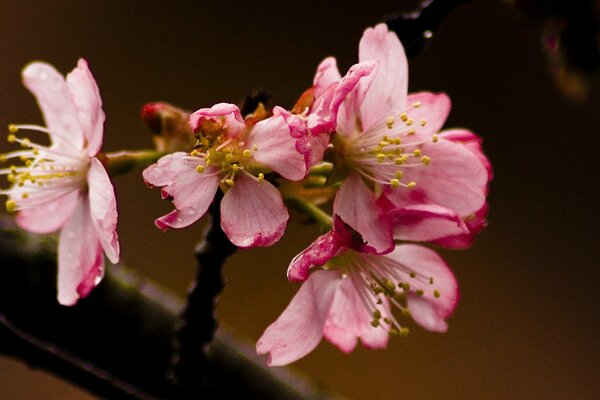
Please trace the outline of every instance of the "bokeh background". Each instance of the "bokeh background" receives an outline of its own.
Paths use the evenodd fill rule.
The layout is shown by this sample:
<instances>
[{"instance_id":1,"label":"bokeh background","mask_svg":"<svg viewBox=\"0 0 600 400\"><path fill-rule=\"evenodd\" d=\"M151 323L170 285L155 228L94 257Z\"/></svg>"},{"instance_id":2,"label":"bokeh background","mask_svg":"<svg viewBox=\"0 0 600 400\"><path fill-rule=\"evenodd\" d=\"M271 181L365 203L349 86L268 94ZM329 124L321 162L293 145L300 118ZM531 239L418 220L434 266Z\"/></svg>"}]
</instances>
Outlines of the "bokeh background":
<instances>
[{"instance_id":1,"label":"bokeh background","mask_svg":"<svg viewBox=\"0 0 600 400\"><path fill-rule=\"evenodd\" d=\"M454 103L447 127L465 126L482 135L496 173L489 199L491 205L490 224L470 251L443 252L461 284L461 301L447 334L441 335L413 329L407 339L393 339L386 351L368 351L360 348L347 357L326 342L292 367L351 399L600 399L600 332L598 162L600 150L600 90L594 89L586 103L574 106L561 96L546 73L543 55L539 48L542 23L521 18L502 2L478 0L459 8L446 19L437 38L425 53L410 61L410 90L446 91ZM65 72L71 70L79 57L87 58L100 87L107 116L104 150L110 151L151 147L151 137L138 117L141 104L162 99L192 110L222 101L237 102L250 90L261 87L272 93L271 103L289 107L310 84L317 64L327 55L335 55L342 71L357 61L357 44L363 30L388 13L412 7L414 1L341 2L185 1L24 0L0 2L0 124L42 121L34 99L20 84L20 70L29 60L46 60ZM298 287L285 280L285 269L291 257L308 245L318 232L315 227L292 223L285 238L273 248L239 251L226 265L227 284L218 306L219 319L253 343L284 308ZM120 211L119 231L123 259L146 275L183 295L196 267L191 250L200 235L200 227L164 234L154 227L152 221L171 207L143 184L139 171L115 179ZM92 399L91 395L47 373L31 370L18 361L2 358L0 362L0 399Z\"/></svg>"}]
</instances>

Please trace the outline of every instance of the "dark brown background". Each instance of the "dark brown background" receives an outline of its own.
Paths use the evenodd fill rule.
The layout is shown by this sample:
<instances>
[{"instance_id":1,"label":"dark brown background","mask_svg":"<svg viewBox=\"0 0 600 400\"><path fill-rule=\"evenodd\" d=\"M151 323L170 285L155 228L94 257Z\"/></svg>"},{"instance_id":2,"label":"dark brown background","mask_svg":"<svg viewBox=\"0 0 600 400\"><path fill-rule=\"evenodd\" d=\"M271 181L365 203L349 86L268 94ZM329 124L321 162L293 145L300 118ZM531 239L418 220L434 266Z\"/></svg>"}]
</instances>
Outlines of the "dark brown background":
<instances>
[{"instance_id":1,"label":"dark brown background","mask_svg":"<svg viewBox=\"0 0 600 400\"><path fill-rule=\"evenodd\" d=\"M600 140L600 91L595 90L585 105L570 106L554 88L545 71L539 44L540 23L528 21L512 13L503 3L480 0L460 8L447 19L441 32L426 53L410 62L410 90L447 91L455 104L447 126L467 126L485 138L485 148L494 165L496 177L492 185L490 224L471 251L444 253L459 277L463 299L446 335L440 335L413 329L408 339L393 339L387 351L367 351L361 348L347 357L325 342L293 367L353 399L405 398L414 399L600 399L598 368L600 352L598 242L598 155ZM20 69L31 59L47 60L64 72L73 68L79 56L86 57L99 84L107 116L104 150L149 147L152 142L138 116L139 107L147 101L167 100L191 110L223 101L236 102L248 91L261 86L273 93L272 105L290 106L311 81L317 64L327 55L336 55L343 71L356 61L358 41L364 28L379 21L382 15L414 3L401 1L343 2L344 6L315 2L274 3L257 1L236 2L148 1L78 1L58 0L50 1L2 1L0 8L0 127L10 122L42 122L34 100L20 84ZM285 269L291 257L306 246L317 233L315 228L291 224L285 239L272 248L238 252L226 266L228 283L219 305L220 319L253 342L286 305L297 287L285 280ZM119 230L123 259L182 295L196 267L190 250L200 235L200 227L164 234L155 229L151 221L171 207L143 185L138 172L115 180L120 210ZM0 359L0 399L86 399L90 396L46 374L31 371L14 360Z\"/></svg>"}]
</instances>

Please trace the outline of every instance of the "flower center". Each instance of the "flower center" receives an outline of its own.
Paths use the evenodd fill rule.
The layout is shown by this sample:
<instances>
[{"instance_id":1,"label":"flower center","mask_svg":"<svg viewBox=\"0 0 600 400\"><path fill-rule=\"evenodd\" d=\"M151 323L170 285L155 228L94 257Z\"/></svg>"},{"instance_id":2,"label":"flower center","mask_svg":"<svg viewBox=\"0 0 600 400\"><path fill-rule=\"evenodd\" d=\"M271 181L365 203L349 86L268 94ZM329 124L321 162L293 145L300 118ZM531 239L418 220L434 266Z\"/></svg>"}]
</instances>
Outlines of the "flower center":
<instances>
[{"instance_id":1,"label":"flower center","mask_svg":"<svg viewBox=\"0 0 600 400\"><path fill-rule=\"evenodd\" d=\"M226 185L225 188L234 186L236 176L243 172L259 181L264 180L264 173L259 171L264 170L255 161L253 156L259 150L257 144L249 148L244 140L245 134L243 133L236 137L228 137L220 127L213 125L211 121L205 121L201 131L196 134L198 140L196 144L196 148L190 153L190 157L200 158L201 162L196 168L197 172L203 174L207 173L211 175L220 175L222 184ZM212 124L206 124L208 122Z\"/></svg>"},{"instance_id":2,"label":"flower center","mask_svg":"<svg viewBox=\"0 0 600 400\"><path fill-rule=\"evenodd\" d=\"M418 272L407 266L383 256L361 254L349 249L328 262L327 268L339 270L344 279L350 279L359 298L366 311L371 318L371 326L383 329L391 336L407 336L410 330L401 324L392 311L393 307L398 310L401 317L406 318L410 316L410 311L407 305L407 295L412 294L423 297L427 290L431 291L430 295L435 299L440 298L440 293L434 286L434 278ZM384 297L391 307L389 313L384 305Z\"/></svg>"},{"instance_id":3,"label":"flower center","mask_svg":"<svg viewBox=\"0 0 600 400\"><path fill-rule=\"evenodd\" d=\"M337 140L340 144L341 152L348 165L358 172L366 179L378 185L388 185L394 188L402 187L410 189L416 187L417 183L408 179L410 169L428 166L432 161L431 157L425 154L419 146L431 142L436 143L439 138L437 133L426 135L422 132L427 123L425 118L415 121L414 115L421 106L421 102L415 102L405 109L392 116L387 117L364 133L359 122L354 134L337 134Z\"/></svg>"},{"instance_id":4,"label":"flower center","mask_svg":"<svg viewBox=\"0 0 600 400\"><path fill-rule=\"evenodd\" d=\"M12 212L24 209L36 207L57 199L85 185L89 158L85 153L66 142L62 142L58 145L54 144L46 146L31 142L29 138L15 136L21 130L30 130L50 134L47 128L34 125L11 125L9 127L8 143L18 143L23 149L6 153L0 155L0 162L4 163L10 160L17 159L24 164L19 166L12 164L7 168L0 169L0 175L5 175L11 187L5 190L0 190L0 194L10 197L5 203L7 211Z\"/></svg>"}]
</instances>

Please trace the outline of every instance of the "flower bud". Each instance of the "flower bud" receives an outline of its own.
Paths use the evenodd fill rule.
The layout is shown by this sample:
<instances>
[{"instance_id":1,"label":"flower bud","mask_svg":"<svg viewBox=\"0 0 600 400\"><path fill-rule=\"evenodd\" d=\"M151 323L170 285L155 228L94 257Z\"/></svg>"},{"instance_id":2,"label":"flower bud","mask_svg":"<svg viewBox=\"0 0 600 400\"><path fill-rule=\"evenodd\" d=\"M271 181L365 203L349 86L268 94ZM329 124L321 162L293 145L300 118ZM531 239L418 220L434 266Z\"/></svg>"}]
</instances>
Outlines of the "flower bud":
<instances>
[{"instance_id":1,"label":"flower bud","mask_svg":"<svg viewBox=\"0 0 600 400\"><path fill-rule=\"evenodd\" d=\"M143 106L141 112L141 117L153 133L153 138L156 150L160 152L172 153L178 151L190 151L194 147L196 140L188 122L189 112L164 102L157 102L155 103L149 103Z\"/></svg>"}]
</instances>

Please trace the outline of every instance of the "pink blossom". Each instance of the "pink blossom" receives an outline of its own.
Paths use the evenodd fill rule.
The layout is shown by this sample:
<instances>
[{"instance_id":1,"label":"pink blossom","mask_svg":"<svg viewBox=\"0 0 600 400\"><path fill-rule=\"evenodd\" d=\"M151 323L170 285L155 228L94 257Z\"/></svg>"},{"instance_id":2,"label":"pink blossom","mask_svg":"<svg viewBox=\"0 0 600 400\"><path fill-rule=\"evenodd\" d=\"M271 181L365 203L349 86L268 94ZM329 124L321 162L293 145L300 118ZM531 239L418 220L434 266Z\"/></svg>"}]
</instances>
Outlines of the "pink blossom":
<instances>
[{"instance_id":1,"label":"pink blossom","mask_svg":"<svg viewBox=\"0 0 600 400\"><path fill-rule=\"evenodd\" d=\"M10 197L5 204L10 211L18 211L16 222L22 228L33 233L48 233L60 230L58 254L58 301L64 305L72 305L85 296L101 281L104 271L103 251L111 262L117 263L119 259L119 246L116 228L118 215L114 190L104 166L97 157L102 144L104 117L99 90L85 60L80 59L76 68L65 78L49 64L38 62L29 64L22 72L24 84L36 98L45 120L47 128L33 125L10 125L9 142L20 143L23 149L2 155L4 159L20 158L26 162L24 166L14 166L0 171L12 184L11 188L0 192ZM47 134L50 139L50 146L39 145L26 138L19 138L14 134L22 130L38 131Z\"/></svg>"},{"instance_id":2,"label":"pink blossom","mask_svg":"<svg viewBox=\"0 0 600 400\"><path fill-rule=\"evenodd\" d=\"M268 354L268 364L273 366L291 363L305 356L315 348L323 337L346 353L353 351L360 339L366 348L379 349L386 347L390 335L407 335L408 330L401 318L411 317L419 325L430 331L443 332L447 330L446 320L456 308L459 296L457 283L451 271L444 262L434 251L415 244L404 244L396 246L393 251L385 255L365 254L354 249L356 240L338 217L333 231L322 236L292 261L288 273L291 278L308 276L308 269L314 269L284 312L264 333L255 346L259 354Z\"/></svg>"},{"instance_id":3,"label":"pink blossom","mask_svg":"<svg viewBox=\"0 0 600 400\"><path fill-rule=\"evenodd\" d=\"M380 224L382 210L378 201L381 193L385 193L387 203L400 208L407 205L424 204L436 205L465 218L476 214L485 208L488 181L491 177L489 163L481 151L477 136L467 131L468 135L457 134L457 131L440 132L450 110L450 100L445 94L421 93L407 95L408 69L403 48L396 35L381 24L365 31L359 46L359 63L375 63L376 69L365 79L361 79L345 97L337 113L336 133L331 136L337 169L345 170L346 176L336 197L338 216L361 236L364 243L374 253L385 253L393 247L391 225ZM330 81L335 81L339 75L334 66L330 66L326 75Z\"/></svg>"},{"instance_id":4,"label":"pink blossom","mask_svg":"<svg viewBox=\"0 0 600 400\"><path fill-rule=\"evenodd\" d=\"M170 198L176 207L174 211L156 220L156 225L163 230L187 227L205 214L219 187L225 192L221 205L221 226L231 242L240 247L270 246L281 238L289 217L280 193L271 183L264 179L266 173L273 171L290 180L300 180L306 175L306 166L304 156L296 150L295 141L290 135L285 119L278 114L253 125L244 121L236 105L221 103L209 108L200 109L190 116L190 125L198 137L198 148L190 153L178 152L164 157L144 171L144 179L149 185L162 187L163 198Z\"/></svg>"}]
</instances>

